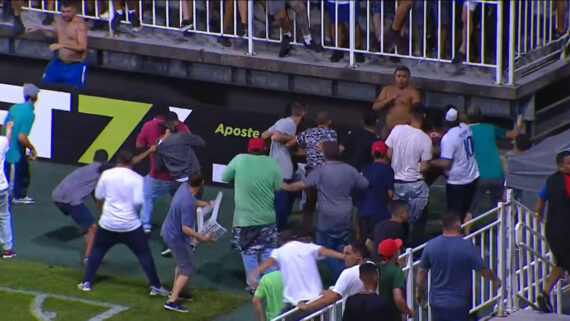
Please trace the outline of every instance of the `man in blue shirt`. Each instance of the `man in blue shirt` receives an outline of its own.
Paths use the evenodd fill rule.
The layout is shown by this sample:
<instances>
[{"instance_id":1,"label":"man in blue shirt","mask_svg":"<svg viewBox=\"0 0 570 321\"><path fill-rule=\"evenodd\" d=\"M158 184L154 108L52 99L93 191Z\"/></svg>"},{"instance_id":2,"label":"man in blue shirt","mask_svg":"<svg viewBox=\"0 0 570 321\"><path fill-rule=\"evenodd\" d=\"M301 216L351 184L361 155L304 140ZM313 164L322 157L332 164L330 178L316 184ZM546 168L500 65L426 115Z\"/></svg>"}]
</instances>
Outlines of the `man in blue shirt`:
<instances>
[{"instance_id":1,"label":"man in blue shirt","mask_svg":"<svg viewBox=\"0 0 570 321\"><path fill-rule=\"evenodd\" d=\"M175 271L175 279L171 294L168 301L164 305L165 310L166 309L184 313L189 311L185 307L181 306L177 302L181 290L190 279L194 271L194 265L193 250L191 244L191 238L195 238L200 242L213 242L214 240L209 234L205 235L196 232L195 221L196 200L194 196L200 189L203 183L203 178L201 172L197 172L190 175L188 182L185 182L180 185L172 199L169 211L162 226L161 233L163 239L170 249L177 264Z\"/></svg>"},{"instance_id":2,"label":"man in blue shirt","mask_svg":"<svg viewBox=\"0 0 570 321\"><path fill-rule=\"evenodd\" d=\"M30 173L27 150L29 150L29 155L33 160L37 155L36 149L30 141L28 137L35 119L34 105L37 101L40 90L38 87L32 84L24 84L23 91L25 102L11 106L4 122L4 124L10 121L14 122L10 142L10 146L6 156L5 173L7 178L10 179L11 167L13 163L14 167L13 196L13 204L34 204L35 200L27 195L27 189L30 183Z\"/></svg>"},{"instance_id":3,"label":"man in blue shirt","mask_svg":"<svg viewBox=\"0 0 570 321\"><path fill-rule=\"evenodd\" d=\"M358 221L360 236L360 240L365 240L371 233L375 225L381 221L390 219L387 202L393 197L394 183L394 172L390 165L386 164L387 145L381 141L375 141L371 148L371 153L374 159L374 162L364 167L361 174L369 181L369 185L367 189L355 195L358 212Z\"/></svg>"},{"instance_id":4,"label":"man in blue shirt","mask_svg":"<svg viewBox=\"0 0 570 321\"><path fill-rule=\"evenodd\" d=\"M494 291L500 286L500 280L486 265L479 255L476 248L471 242L464 239L461 233L461 221L458 213L447 211L442 218L443 234L428 242L424 250L420 263L420 268L416 277L416 299L420 304L425 297L427 272L431 270L431 284L429 300L434 321L468 321L470 308L470 291L472 283L472 271L474 270L486 278L492 280Z\"/></svg>"}]
</instances>

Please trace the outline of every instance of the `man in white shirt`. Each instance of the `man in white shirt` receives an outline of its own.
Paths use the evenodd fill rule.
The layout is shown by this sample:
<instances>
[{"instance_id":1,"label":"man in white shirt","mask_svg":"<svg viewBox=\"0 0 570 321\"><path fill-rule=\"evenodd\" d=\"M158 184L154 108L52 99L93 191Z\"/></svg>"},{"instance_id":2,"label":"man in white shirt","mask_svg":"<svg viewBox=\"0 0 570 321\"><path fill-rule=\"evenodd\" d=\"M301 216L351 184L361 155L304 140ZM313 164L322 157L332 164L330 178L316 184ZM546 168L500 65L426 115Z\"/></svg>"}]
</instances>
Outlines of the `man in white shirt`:
<instances>
[{"instance_id":1,"label":"man in white shirt","mask_svg":"<svg viewBox=\"0 0 570 321\"><path fill-rule=\"evenodd\" d=\"M0 244L3 250L2 257L4 259L13 259L16 255L13 248L13 234L11 220L11 215L9 203L10 195L9 184L4 171L6 153L9 148L10 136L14 122L10 121L5 124L6 134L5 136L0 136Z\"/></svg>"},{"instance_id":2,"label":"man in white shirt","mask_svg":"<svg viewBox=\"0 0 570 321\"><path fill-rule=\"evenodd\" d=\"M356 240L351 242L344 247L344 261L347 268L341 273L333 288L329 290L324 291L320 298L309 303L302 302L298 303L298 308L304 311L314 311L342 299L346 300L347 298L360 292L365 288L359 274L359 266L367 261L370 256L368 249L362 241Z\"/></svg>"},{"instance_id":3,"label":"man in white shirt","mask_svg":"<svg viewBox=\"0 0 570 321\"><path fill-rule=\"evenodd\" d=\"M151 253L147 238L138 215L138 211L143 202L143 177L132 170L133 158L132 152L128 150L120 150L118 157L118 162L115 168L103 172L95 190L95 197L98 201L98 205L103 202L102 211L92 250L88 259L84 279L78 286L80 290L91 291L91 284L98 268L104 256L109 249L117 244L123 243L135 254L151 285L150 296L160 295L169 296L169 291L162 287L159 280Z\"/></svg>"},{"instance_id":4,"label":"man in white shirt","mask_svg":"<svg viewBox=\"0 0 570 321\"><path fill-rule=\"evenodd\" d=\"M456 109L452 108L446 113L446 122L449 129L442 139L441 144L441 154L440 159L431 161L430 165L436 166L445 170L447 179L446 188L447 210L459 214L462 222L470 221L472 217L469 211L473 197L476 191L479 175L479 171L475 157L475 151L471 132L466 124L458 121L458 113ZM465 233L470 232L466 228Z\"/></svg>"},{"instance_id":5,"label":"man in white shirt","mask_svg":"<svg viewBox=\"0 0 570 321\"><path fill-rule=\"evenodd\" d=\"M386 141L388 148L388 156L391 160L391 165L394 172L394 200L402 200L406 202L409 210L408 219L413 226L413 231L411 243L416 244L422 241L425 225L427 221L426 217L421 217L428 215L424 210L428 203L429 189L424 179L423 173L429 168L429 162L432 158L432 142L429 136L421 130L423 119L423 108L416 105L411 112L410 125L395 125Z\"/></svg>"},{"instance_id":6,"label":"man in white shirt","mask_svg":"<svg viewBox=\"0 0 570 321\"><path fill-rule=\"evenodd\" d=\"M289 241L277 249L273 250L271 257L258 266L249 276L249 283L257 285L257 279L260 274L267 269L277 264L282 274L284 290L283 295L286 306L283 312L293 309L301 302L307 302L315 299L319 297L322 290L322 283L317 266L317 260L327 257L339 259L344 259L344 254L312 243L305 243L297 241ZM308 315L308 312L301 311L288 316L292 319L298 320L304 316Z\"/></svg>"}]
</instances>

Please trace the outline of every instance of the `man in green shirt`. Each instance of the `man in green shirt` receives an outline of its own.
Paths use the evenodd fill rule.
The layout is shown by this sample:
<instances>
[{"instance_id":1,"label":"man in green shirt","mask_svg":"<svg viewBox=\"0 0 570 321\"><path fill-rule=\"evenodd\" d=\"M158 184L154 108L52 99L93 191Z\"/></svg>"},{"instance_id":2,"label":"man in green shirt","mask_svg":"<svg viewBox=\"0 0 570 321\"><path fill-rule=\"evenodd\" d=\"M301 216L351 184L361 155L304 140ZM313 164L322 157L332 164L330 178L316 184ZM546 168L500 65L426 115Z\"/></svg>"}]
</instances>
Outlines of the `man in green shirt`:
<instances>
[{"instance_id":1,"label":"man in green shirt","mask_svg":"<svg viewBox=\"0 0 570 321\"><path fill-rule=\"evenodd\" d=\"M277 232L275 210L274 206L275 192L282 188L282 176L276 161L265 154L265 143L263 139L253 138L249 140L248 148L249 154L240 154L234 157L222 174L222 180L226 182L234 182L234 196L235 208L233 222L233 235L232 246L241 253L245 271L247 285L246 290L253 294L255 289L254 285L248 283L247 277L259 264L258 258L260 253L262 262L270 257L271 251L277 247Z\"/></svg>"},{"instance_id":2,"label":"man in green shirt","mask_svg":"<svg viewBox=\"0 0 570 321\"><path fill-rule=\"evenodd\" d=\"M13 200L14 204L34 204L35 200L27 195L27 191L30 181L30 172L28 160L27 150L29 150L29 154L32 159L36 157L37 153L35 148L31 143L28 137L35 119L34 105L37 101L40 89L32 84L24 84L23 91L25 102L11 106L4 122L4 125L10 121L14 123L11 136L9 149L6 155L5 173L7 178L10 179L10 175L12 164L14 165Z\"/></svg>"},{"instance_id":3,"label":"man in green shirt","mask_svg":"<svg viewBox=\"0 0 570 321\"><path fill-rule=\"evenodd\" d=\"M266 274L262 277L256 290L252 301L258 320L259 321L271 320L279 315L285 306L283 298L283 283L282 276L280 271L274 271ZM265 318L263 314L262 301L264 298L266 301L266 307Z\"/></svg>"},{"instance_id":4,"label":"man in green shirt","mask_svg":"<svg viewBox=\"0 0 570 321\"><path fill-rule=\"evenodd\" d=\"M403 272L398 265L399 250L402 245L402 240L398 239L386 239L378 244L378 253L381 258L381 262L377 265L379 276L379 282L378 293L388 299L388 307L389 315L384 319L388 321L401 321L403 313L413 318L413 313L406 303L404 296L405 281Z\"/></svg>"},{"instance_id":5,"label":"man in green shirt","mask_svg":"<svg viewBox=\"0 0 570 321\"><path fill-rule=\"evenodd\" d=\"M476 210L478 205L487 191L489 191L492 207L496 206L497 203L503 199L504 183L504 178L503 167L496 143L496 140L505 138L510 139L516 138L519 134L523 124L521 116L517 121L516 127L512 130L508 131L488 123L481 122L482 118L481 110L476 106L470 106L467 111L467 118L472 135L475 157L479 170L480 175L476 192L474 196L471 208L471 215Z\"/></svg>"}]
</instances>

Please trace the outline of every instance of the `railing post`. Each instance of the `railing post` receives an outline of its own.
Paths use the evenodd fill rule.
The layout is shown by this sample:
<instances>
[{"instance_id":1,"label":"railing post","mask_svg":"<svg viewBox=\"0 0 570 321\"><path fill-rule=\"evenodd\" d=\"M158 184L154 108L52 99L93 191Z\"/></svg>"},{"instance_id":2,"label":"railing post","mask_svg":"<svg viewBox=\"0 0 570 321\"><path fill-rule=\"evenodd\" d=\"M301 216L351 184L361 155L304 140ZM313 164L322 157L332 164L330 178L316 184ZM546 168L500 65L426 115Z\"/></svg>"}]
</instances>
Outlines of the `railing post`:
<instances>
[{"instance_id":1,"label":"railing post","mask_svg":"<svg viewBox=\"0 0 570 321\"><path fill-rule=\"evenodd\" d=\"M503 83L503 41L504 31L503 24L504 2L500 0L497 4L497 18L496 41L496 56L495 60L496 68L495 82L499 85Z\"/></svg>"},{"instance_id":2,"label":"railing post","mask_svg":"<svg viewBox=\"0 0 570 321\"><path fill-rule=\"evenodd\" d=\"M108 11L108 16L109 18L108 23L109 33L110 37L113 37L114 35L112 28L112 22L114 18L115 12L113 0L109 0ZM94 4L97 5L97 3Z\"/></svg>"},{"instance_id":3,"label":"railing post","mask_svg":"<svg viewBox=\"0 0 570 321\"><path fill-rule=\"evenodd\" d=\"M248 19L247 17L248 23L248 52L249 56L254 54L253 37L254 12L254 4L253 0L248 0L248 4L247 2L248 8Z\"/></svg>"},{"instance_id":4,"label":"railing post","mask_svg":"<svg viewBox=\"0 0 570 321\"><path fill-rule=\"evenodd\" d=\"M406 301L409 307L414 307L414 276L413 265L414 261L413 256L413 249L411 248L407 248L406 251L406 256L408 271L406 282ZM421 307L420 309L420 314L421 312Z\"/></svg>"},{"instance_id":5,"label":"railing post","mask_svg":"<svg viewBox=\"0 0 570 321\"><path fill-rule=\"evenodd\" d=\"M515 1L510 1L509 26L509 35L508 70L508 80L507 85L514 85L515 67L515 34L516 14L515 16L516 5ZM522 5L522 2L517 5ZM519 25L521 22L519 20Z\"/></svg>"},{"instance_id":6,"label":"railing post","mask_svg":"<svg viewBox=\"0 0 570 321\"><path fill-rule=\"evenodd\" d=\"M506 234L506 227L507 227L505 223L507 214L505 210L505 203L501 202L498 204L500 213L499 220L499 224L498 257L498 268L499 277L502 283L501 285L498 306L497 314L500 316L504 316L504 310L505 288L508 283L505 277L506 264L505 260L509 261L508 260L508 254L506 255L505 250L505 246L507 241Z\"/></svg>"},{"instance_id":7,"label":"railing post","mask_svg":"<svg viewBox=\"0 0 570 321\"><path fill-rule=\"evenodd\" d=\"M355 45L355 10L356 2L354 1L350 1L349 6L349 16L350 14L349 21L350 21L349 26L349 66L351 67L355 67L355 59L354 55ZM338 21L338 17L337 15L337 19Z\"/></svg>"},{"instance_id":8,"label":"railing post","mask_svg":"<svg viewBox=\"0 0 570 321\"><path fill-rule=\"evenodd\" d=\"M505 229L509 232L505 234L508 242L507 259L506 265L507 269L507 278L506 283L507 287L506 292L507 300L506 309L512 310L514 306L514 300L515 292L514 287L516 268L515 270L514 262L515 254L514 249L515 245L514 232L514 223L515 209L513 197L513 193L512 189L508 189L506 195L506 201L508 205L508 210L506 214L506 224Z\"/></svg>"}]
</instances>

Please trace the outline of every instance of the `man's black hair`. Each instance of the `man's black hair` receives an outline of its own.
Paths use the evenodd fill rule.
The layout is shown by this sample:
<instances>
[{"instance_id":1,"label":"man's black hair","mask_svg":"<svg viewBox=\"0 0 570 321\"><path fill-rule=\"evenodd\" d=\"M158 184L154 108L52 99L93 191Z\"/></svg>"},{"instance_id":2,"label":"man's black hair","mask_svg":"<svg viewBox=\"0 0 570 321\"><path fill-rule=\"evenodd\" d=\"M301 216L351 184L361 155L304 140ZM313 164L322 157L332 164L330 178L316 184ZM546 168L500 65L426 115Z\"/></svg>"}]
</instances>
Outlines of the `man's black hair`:
<instances>
[{"instance_id":1,"label":"man's black hair","mask_svg":"<svg viewBox=\"0 0 570 321\"><path fill-rule=\"evenodd\" d=\"M425 113L425 109L424 105L420 103L417 103L413 105L411 109L410 114L412 118L413 119L417 121L423 122Z\"/></svg>"},{"instance_id":2,"label":"man's black hair","mask_svg":"<svg viewBox=\"0 0 570 321\"><path fill-rule=\"evenodd\" d=\"M532 146L532 142L529 135L525 134L519 134L515 139L515 144L516 148L522 151L525 151L531 148Z\"/></svg>"},{"instance_id":3,"label":"man's black hair","mask_svg":"<svg viewBox=\"0 0 570 321\"><path fill-rule=\"evenodd\" d=\"M562 165L566 157L570 156L570 150L564 150L560 152L556 155L556 161L557 165Z\"/></svg>"},{"instance_id":4,"label":"man's black hair","mask_svg":"<svg viewBox=\"0 0 570 321\"><path fill-rule=\"evenodd\" d=\"M453 227L459 219L460 218L459 214L454 211L445 211L441 218L442 223L442 227L445 229L449 229Z\"/></svg>"},{"instance_id":5,"label":"man's black hair","mask_svg":"<svg viewBox=\"0 0 570 321\"><path fill-rule=\"evenodd\" d=\"M96 162L101 163L105 163L108 161L109 157L107 152L103 149L98 149L94 154L93 161Z\"/></svg>"},{"instance_id":6,"label":"man's black hair","mask_svg":"<svg viewBox=\"0 0 570 321\"><path fill-rule=\"evenodd\" d=\"M366 246L365 243L359 240L353 240L345 244L351 246L352 250L353 251L359 253L363 259L367 259L370 258L370 254L369 250Z\"/></svg>"},{"instance_id":7,"label":"man's black hair","mask_svg":"<svg viewBox=\"0 0 570 321\"><path fill-rule=\"evenodd\" d=\"M400 65L395 68L394 73L395 74L399 71L404 71L408 73L408 75L411 75L411 73L408 67L404 66L405 65Z\"/></svg>"},{"instance_id":8,"label":"man's black hair","mask_svg":"<svg viewBox=\"0 0 570 321\"><path fill-rule=\"evenodd\" d=\"M482 114L480 109L477 106L473 105L474 106L470 106L467 110L467 119L470 124L478 123L480 122L482 118Z\"/></svg>"},{"instance_id":9,"label":"man's black hair","mask_svg":"<svg viewBox=\"0 0 570 321\"><path fill-rule=\"evenodd\" d=\"M191 174L188 178L189 185L192 187L199 187L203 184L204 180L202 173L199 171Z\"/></svg>"},{"instance_id":10,"label":"man's black hair","mask_svg":"<svg viewBox=\"0 0 570 321\"><path fill-rule=\"evenodd\" d=\"M366 279L376 277L374 276L378 277L378 272L375 264L367 262L368 263L364 263L359 266L359 271L360 279Z\"/></svg>"},{"instance_id":11,"label":"man's black hair","mask_svg":"<svg viewBox=\"0 0 570 321\"><path fill-rule=\"evenodd\" d=\"M391 200L389 204L389 208L391 215L398 215L409 208L406 202L402 200Z\"/></svg>"},{"instance_id":12,"label":"man's black hair","mask_svg":"<svg viewBox=\"0 0 570 321\"><path fill-rule=\"evenodd\" d=\"M438 108L429 108L428 110L427 108L425 115L426 115L423 124L423 128L427 131L435 130L440 129L444 127L444 122L445 114L443 110Z\"/></svg>"},{"instance_id":13,"label":"man's black hair","mask_svg":"<svg viewBox=\"0 0 570 321\"><path fill-rule=\"evenodd\" d=\"M60 2L62 7L67 7L71 6L75 8L75 9L79 9L81 6L80 7L80 2L77 0L64 0Z\"/></svg>"},{"instance_id":14,"label":"man's black hair","mask_svg":"<svg viewBox=\"0 0 570 321\"><path fill-rule=\"evenodd\" d=\"M326 141L322 143L322 145L323 155L327 161L336 161L340 160L340 153L338 144L335 142L330 141Z\"/></svg>"},{"instance_id":15,"label":"man's black hair","mask_svg":"<svg viewBox=\"0 0 570 321\"><path fill-rule=\"evenodd\" d=\"M376 126L378 121L378 114L376 111L372 110L366 110L363 114L363 122L365 126Z\"/></svg>"},{"instance_id":16,"label":"man's black hair","mask_svg":"<svg viewBox=\"0 0 570 321\"><path fill-rule=\"evenodd\" d=\"M153 109L157 117L166 118L167 115L169 114L170 110L168 105L162 102L158 102L153 105Z\"/></svg>"},{"instance_id":17,"label":"man's black hair","mask_svg":"<svg viewBox=\"0 0 570 321\"><path fill-rule=\"evenodd\" d=\"M131 164L134 156L132 151L130 149L124 148L125 149L121 149L118 154L117 161L120 164L128 165Z\"/></svg>"}]
</instances>

